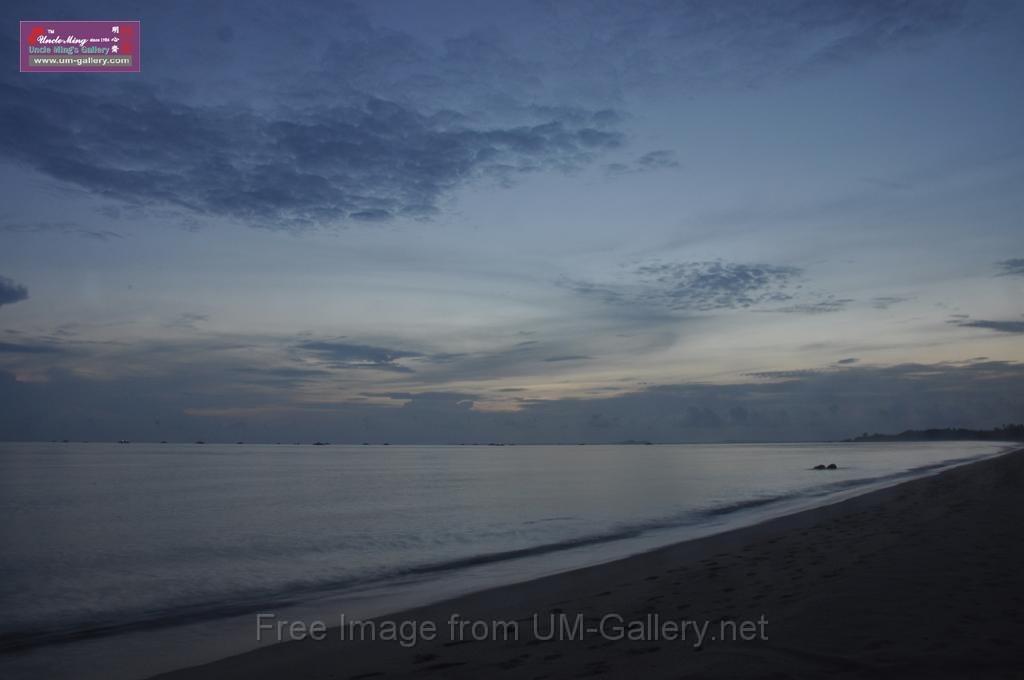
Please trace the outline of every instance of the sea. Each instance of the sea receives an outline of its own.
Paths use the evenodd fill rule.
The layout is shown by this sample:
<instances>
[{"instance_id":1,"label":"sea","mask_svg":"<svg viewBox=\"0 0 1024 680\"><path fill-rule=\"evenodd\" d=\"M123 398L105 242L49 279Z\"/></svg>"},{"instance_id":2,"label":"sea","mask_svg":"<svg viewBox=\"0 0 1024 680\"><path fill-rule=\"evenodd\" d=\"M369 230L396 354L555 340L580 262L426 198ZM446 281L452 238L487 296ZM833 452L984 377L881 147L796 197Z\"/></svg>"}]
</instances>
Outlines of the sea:
<instances>
[{"instance_id":1,"label":"sea","mask_svg":"<svg viewBox=\"0 0 1024 680\"><path fill-rule=\"evenodd\" d=\"M349 620L383 614L471 592L603 562L825 504L1003 452L1011 445L992 442L462 446L403 446L98 443L0 443L0 677L130 680L256 648L255 615L268 612L282 619L335 621L343 612ZM837 470L814 470L815 465L832 463Z\"/></svg>"}]
</instances>

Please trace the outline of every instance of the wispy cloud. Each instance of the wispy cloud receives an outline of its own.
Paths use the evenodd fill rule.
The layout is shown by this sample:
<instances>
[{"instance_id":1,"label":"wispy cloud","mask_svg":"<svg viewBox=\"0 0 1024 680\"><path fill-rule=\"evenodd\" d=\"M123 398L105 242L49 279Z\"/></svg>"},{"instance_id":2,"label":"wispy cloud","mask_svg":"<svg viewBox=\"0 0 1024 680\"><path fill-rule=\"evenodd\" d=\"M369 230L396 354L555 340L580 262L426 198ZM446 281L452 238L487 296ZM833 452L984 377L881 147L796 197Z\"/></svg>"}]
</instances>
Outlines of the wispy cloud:
<instances>
[{"instance_id":1,"label":"wispy cloud","mask_svg":"<svg viewBox=\"0 0 1024 680\"><path fill-rule=\"evenodd\" d=\"M818 373L818 370L808 369L799 369L796 370L762 371L746 373L745 375L750 377L773 380L781 380L802 379Z\"/></svg>"},{"instance_id":2,"label":"wispy cloud","mask_svg":"<svg viewBox=\"0 0 1024 680\"><path fill-rule=\"evenodd\" d=\"M999 270L998 275L1005 276L1011 275L1014 276L1024 276L1024 258L1013 258L996 263Z\"/></svg>"},{"instance_id":3,"label":"wispy cloud","mask_svg":"<svg viewBox=\"0 0 1024 680\"><path fill-rule=\"evenodd\" d=\"M832 313L842 311L851 303L856 300L848 298L837 298L830 296L825 299L816 301L799 303L778 308L772 311L784 313L801 314L817 314Z\"/></svg>"},{"instance_id":4,"label":"wispy cloud","mask_svg":"<svg viewBox=\"0 0 1024 680\"><path fill-rule=\"evenodd\" d=\"M961 327L986 329L1004 333L1010 333L1015 334L1024 333L1024 321L1020 320L983 320L961 319L956 319L946 322Z\"/></svg>"},{"instance_id":5,"label":"wispy cloud","mask_svg":"<svg viewBox=\"0 0 1024 680\"><path fill-rule=\"evenodd\" d=\"M300 350L310 354L330 367L345 369L372 369L409 373L413 370L399 363L400 359L422 357L422 353L361 344L354 344L336 341L307 341L295 346Z\"/></svg>"},{"instance_id":6,"label":"wispy cloud","mask_svg":"<svg viewBox=\"0 0 1024 680\"><path fill-rule=\"evenodd\" d=\"M267 387L284 386L297 386L316 381L329 379L335 374L329 370L288 366L274 367L250 367L246 366L233 369L236 373L242 376L243 382L247 380L255 385Z\"/></svg>"},{"instance_id":7,"label":"wispy cloud","mask_svg":"<svg viewBox=\"0 0 1024 680\"><path fill-rule=\"evenodd\" d=\"M57 347L50 344L35 343L31 344L17 343L10 343L0 342L0 353L21 354L54 354L62 351Z\"/></svg>"},{"instance_id":8,"label":"wispy cloud","mask_svg":"<svg viewBox=\"0 0 1024 680\"><path fill-rule=\"evenodd\" d=\"M667 149L662 149L649 152L642 155L632 162L618 162L609 164L605 166L608 173L612 175L624 174L634 172L649 172L658 170L673 169L680 167L674 151Z\"/></svg>"},{"instance_id":9,"label":"wispy cloud","mask_svg":"<svg viewBox=\"0 0 1024 680\"><path fill-rule=\"evenodd\" d=\"M121 234L107 229L96 229L80 226L70 222L38 221L28 222L8 222L0 223L0 231L10 233L59 233L84 237L101 241L107 241L124 238Z\"/></svg>"},{"instance_id":10,"label":"wispy cloud","mask_svg":"<svg viewBox=\"0 0 1024 680\"><path fill-rule=\"evenodd\" d=\"M892 306L909 300L912 298L899 296L881 296L871 298L870 303L873 308L883 310L887 309Z\"/></svg>"},{"instance_id":11,"label":"wispy cloud","mask_svg":"<svg viewBox=\"0 0 1024 680\"><path fill-rule=\"evenodd\" d=\"M196 329L200 323L204 322L209 320L209 316L205 314L193 313L187 312L179 315L164 325L167 327L172 328Z\"/></svg>"}]
</instances>

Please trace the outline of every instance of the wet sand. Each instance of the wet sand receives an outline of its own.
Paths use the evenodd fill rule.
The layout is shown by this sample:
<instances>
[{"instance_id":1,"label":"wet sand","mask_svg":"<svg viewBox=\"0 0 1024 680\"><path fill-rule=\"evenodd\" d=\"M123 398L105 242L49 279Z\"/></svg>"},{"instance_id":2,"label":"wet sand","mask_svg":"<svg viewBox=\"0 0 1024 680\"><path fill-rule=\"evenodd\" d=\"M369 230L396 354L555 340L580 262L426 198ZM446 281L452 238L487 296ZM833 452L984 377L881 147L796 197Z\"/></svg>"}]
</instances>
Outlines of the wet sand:
<instances>
[{"instance_id":1,"label":"wet sand","mask_svg":"<svg viewBox=\"0 0 1024 680\"><path fill-rule=\"evenodd\" d=\"M408 647L391 640L340 640L339 628L327 630L324 639L280 643L205 665L157 676L163 680L429 677L440 678L533 678L621 677L640 678L1024 678L1024 450L754 526L575 571L477 593L376 620L373 631L386 636L388 621L416 627L417 644ZM566 625L565 634L546 641L553 623ZM466 624L450 625L456 613Z\"/></svg>"}]
</instances>

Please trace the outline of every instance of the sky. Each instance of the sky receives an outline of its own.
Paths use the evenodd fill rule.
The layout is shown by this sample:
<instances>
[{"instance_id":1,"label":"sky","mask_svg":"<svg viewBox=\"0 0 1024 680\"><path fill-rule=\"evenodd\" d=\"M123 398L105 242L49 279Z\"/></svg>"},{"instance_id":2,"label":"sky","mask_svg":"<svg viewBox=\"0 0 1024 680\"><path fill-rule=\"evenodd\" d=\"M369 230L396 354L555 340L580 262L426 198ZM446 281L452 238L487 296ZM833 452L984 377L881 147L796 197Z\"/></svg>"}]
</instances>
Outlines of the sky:
<instances>
[{"instance_id":1,"label":"sky","mask_svg":"<svg viewBox=\"0 0 1024 680\"><path fill-rule=\"evenodd\" d=\"M75 3L3 2L2 25L33 19L140 19L141 74L19 74L14 29L3 32L0 94L0 439L400 442L813 441L921 427L990 427L1024 418L1024 5L1015 2L903 1L473 1Z\"/></svg>"}]
</instances>

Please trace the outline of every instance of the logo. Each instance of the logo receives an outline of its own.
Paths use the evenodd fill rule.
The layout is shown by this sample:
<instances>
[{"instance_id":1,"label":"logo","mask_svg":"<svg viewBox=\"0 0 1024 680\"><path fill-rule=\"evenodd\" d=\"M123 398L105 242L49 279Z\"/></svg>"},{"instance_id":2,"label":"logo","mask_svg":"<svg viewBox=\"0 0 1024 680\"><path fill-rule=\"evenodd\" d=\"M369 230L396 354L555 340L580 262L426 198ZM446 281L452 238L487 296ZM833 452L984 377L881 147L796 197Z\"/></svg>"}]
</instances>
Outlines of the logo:
<instances>
[{"instance_id":1,"label":"logo","mask_svg":"<svg viewBox=\"0 0 1024 680\"><path fill-rule=\"evenodd\" d=\"M20 21L22 39L20 61L20 72L141 72L141 22L136 20L118 21Z\"/></svg>"}]
</instances>

